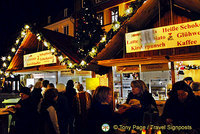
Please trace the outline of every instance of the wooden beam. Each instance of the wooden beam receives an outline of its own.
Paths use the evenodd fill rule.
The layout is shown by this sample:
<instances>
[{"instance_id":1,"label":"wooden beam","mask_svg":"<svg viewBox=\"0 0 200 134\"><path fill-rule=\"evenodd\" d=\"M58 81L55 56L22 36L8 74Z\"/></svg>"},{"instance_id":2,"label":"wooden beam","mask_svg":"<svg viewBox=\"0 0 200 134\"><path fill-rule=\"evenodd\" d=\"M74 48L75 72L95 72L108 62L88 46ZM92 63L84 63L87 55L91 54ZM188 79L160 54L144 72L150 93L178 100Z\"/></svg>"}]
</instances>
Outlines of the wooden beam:
<instances>
[{"instance_id":1,"label":"wooden beam","mask_svg":"<svg viewBox=\"0 0 200 134\"><path fill-rule=\"evenodd\" d=\"M151 64L168 63L170 60L170 62L175 61L180 61L195 60L199 60L200 58L200 52L196 53L194 53L186 54L176 55L168 56L169 58L169 60L165 58L167 56L161 56L145 57L141 57L125 58L118 59L104 60L98 61L98 65L106 66L110 67L108 66L125 66L132 65L147 64Z\"/></svg>"},{"instance_id":2,"label":"wooden beam","mask_svg":"<svg viewBox=\"0 0 200 134\"><path fill-rule=\"evenodd\" d=\"M46 66L48 67L41 66L32 68L19 70L13 71L13 73L19 73L34 72L49 71L63 71L70 70L65 67L67 66L63 66L59 65L61 66Z\"/></svg>"}]
</instances>

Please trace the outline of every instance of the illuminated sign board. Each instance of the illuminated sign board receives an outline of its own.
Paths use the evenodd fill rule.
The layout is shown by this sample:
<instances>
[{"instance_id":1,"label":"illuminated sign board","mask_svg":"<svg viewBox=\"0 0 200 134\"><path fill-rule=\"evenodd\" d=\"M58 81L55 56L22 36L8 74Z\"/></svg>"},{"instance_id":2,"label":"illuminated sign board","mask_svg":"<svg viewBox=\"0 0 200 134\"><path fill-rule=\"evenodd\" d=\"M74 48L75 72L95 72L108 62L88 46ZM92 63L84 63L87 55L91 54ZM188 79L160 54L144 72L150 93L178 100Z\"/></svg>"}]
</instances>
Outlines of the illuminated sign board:
<instances>
[{"instance_id":1,"label":"illuminated sign board","mask_svg":"<svg viewBox=\"0 0 200 134\"><path fill-rule=\"evenodd\" d=\"M48 50L44 51L43 51L35 53L24 55L24 67L28 67L41 65L50 64L56 63L56 56L52 54L52 52Z\"/></svg>"},{"instance_id":2,"label":"illuminated sign board","mask_svg":"<svg viewBox=\"0 0 200 134\"><path fill-rule=\"evenodd\" d=\"M192 46L196 45L200 45L200 20L196 21L195 21L184 23L162 27L151 29L134 32L128 33L126 33L126 52L129 53L144 51L154 50L171 48L180 47Z\"/></svg>"}]
</instances>

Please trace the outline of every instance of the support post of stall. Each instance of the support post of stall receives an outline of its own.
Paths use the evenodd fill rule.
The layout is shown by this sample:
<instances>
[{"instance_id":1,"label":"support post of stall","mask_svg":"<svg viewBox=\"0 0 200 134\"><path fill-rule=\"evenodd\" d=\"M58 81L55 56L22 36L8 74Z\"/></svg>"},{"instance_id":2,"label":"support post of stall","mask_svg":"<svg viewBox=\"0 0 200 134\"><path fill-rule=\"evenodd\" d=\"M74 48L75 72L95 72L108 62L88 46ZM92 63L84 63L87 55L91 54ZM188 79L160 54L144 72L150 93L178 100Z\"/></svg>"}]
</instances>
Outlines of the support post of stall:
<instances>
[{"instance_id":1,"label":"support post of stall","mask_svg":"<svg viewBox=\"0 0 200 134\"><path fill-rule=\"evenodd\" d=\"M115 101L114 96L113 83L113 75L112 68L109 68L108 75L107 74L108 80L108 87L110 87L112 91L113 95L112 94L113 100L113 109L115 109Z\"/></svg>"},{"instance_id":2,"label":"support post of stall","mask_svg":"<svg viewBox=\"0 0 200 134\"><path fill-rule=\"evenodd\" d=\"M175 82L175 73L174 66L174 62L171 62L171 74L172 82L172 86Z\"/></svg>"}]
</instances>

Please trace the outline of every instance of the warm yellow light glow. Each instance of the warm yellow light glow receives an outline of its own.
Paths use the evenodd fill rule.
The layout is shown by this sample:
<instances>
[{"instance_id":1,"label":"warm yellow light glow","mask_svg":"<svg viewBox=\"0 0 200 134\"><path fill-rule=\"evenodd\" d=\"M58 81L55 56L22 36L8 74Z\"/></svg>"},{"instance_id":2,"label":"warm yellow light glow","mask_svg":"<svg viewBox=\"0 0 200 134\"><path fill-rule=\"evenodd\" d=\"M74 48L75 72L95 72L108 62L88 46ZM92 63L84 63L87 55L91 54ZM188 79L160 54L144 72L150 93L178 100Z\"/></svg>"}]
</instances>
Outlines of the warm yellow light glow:
<instances>
[{"instance_id":1,"label":"warm yellow light glow","mask_svg":"<svg viewBox=\"0 0 200 134\"><path fill-rule=\"evenodd\" d=\"M3 67L7 67L7 65L4 61L3 66Z\"/></svg>"},{"instance_id":2,"label":"warm yellow light glow","mask_svg":"<svg viewBox=\"0 0 200 134\"><path fill-rule=\"evenodd\" d=\"M36 38L40 41L41 40L41 36L39 36Z\"/></svg>"},{"instance_id":3,"label":"warm yellow light glow","mask_svg":"<svg viewBox=\"0 0 200 134\"><path fill-rule=\"evenodd\" d=\"M6 57L3 57L1 58L3 62L4 61L6 60Z\"/></svg>"},{"instance_id":4,"label":"warm yellow light glow","mask_svg":"<svg viewBox=\"0 0 200 134\"><path fill-rule=\"evenodd\" d=\"M9 76L9 75L8 71L6 74L5 72L5 76Z\"/></svg>"},{"instance_id":5,"label":"warm yellow light glow","mask_svg":"<svg viewBox=\"0 0 200 134\"><path fill-rule=\"evenodd\" d=\"M21 37L24 37L26 34L26 32L24 31L21 32Z\"/></svg>"},{"instance_id":6,"label":"warm yellow light glow","mask_svg":"<svg viewBox=\"0 0 200 134\"><path fill-rule=\"evenodd\" d=\"M156 134L161 134L161 130L158 130Z\"/></svg>"},{"instance_id":7,"label":"warm yellow light glow","mask_svg":"<svg viewBox=\"0 0 200 134\"><path fill-rule=\"evenodd\" d=\"M29 25L25 25L25 29L29 29L31 27Z\"/></svg>"},{"instance_id":8,"label":"warm yellow light glow","mask_svg":"<svg viewBox=\"0 0 200 134\"><path fill-rule=\"evenodd\" d=\"M17 49L13 48L10 50L14 53L16 50Z\"/></svg>"},{"instance_id":9,"label":"warm yellow light glow","mask_svg":"<svg viewBox=\"0 0 200 134\"><path fill-rule=\"evenodd\" d=\"M61 55L58 57L59 61L62 61L63 60L63 56Z\"/></svg>"},{"instance_id":10,"label":"warm yellow light glow","mask_svg":"<svg viewBox=\"0 0 200 134\"><path fill-rule=\"evenodd\" d=\"M12 57L10 55L6 58L10 61Z\"/></svg>"},{"instance_id":11,"label":"warm yellow light glow","mask_svg":"<svg viewBox=\"0 0 200 134\"><path fill-rule=\"evenodd\" d=\"M96 48L92 48L92 51L90 52L95 53L97 52Z\"/></svg>"},{"instance_id":12,"label":"warm yellow light glow","mask_svg":"<svg viewBox=\"0 0 200 134\"><path fill-rule=\"evenodd\" d=\"M71 69L73 66L73 65L74 64L70 63L68 64Z\"/></svg>"},{"instance_id":13,"label":"warm yellow light glow","mask_svg":"<svg viewBox=\"0 0 200 134\"><path fill-rule=\"evenodd\" d=\"M100 42L102 43L106 41L106 35L104 35L101 40Z\"/></svg>"},{"instance_id":14,"label":"warm yellow light glow","mask_svg":"<svg viewBox=\"0 0 200 134\"><path fill-rule=\"evenodd\" d=\"M83 59L80 64L83 66L87 64L86 63Z\"/></svg>"},{"instance_id":15,"label":"warm yellow light glow","mask_svg":"<svg viewBox=\"0 0 200 134\"><path fill-rule=\"evenodd\" d=\"M141 134L146 134L146 130L143 129Z\"/></svg>"},{"instance_id":16,"label":"warm yellow light glow","mask_svg":"<svg viewBox=\"0 0 200 134\"><path fill-rule=\"evenodd\" d=\"M128 15L133 12L133 8L128 8L125 12L126 15Z\"/></svg>"},{"instance_id":17,"label":"warm yellow light glow","mask_svg":"<svg viewBox=\"0 0 200 134\"><path fill-rule=\"evenodd\" d=\"M16 42L17 45L19 43L19 39L17 39Z\"/></svg>"},{"instance_id":18,"label":"warm yellow light glow","mask_svg":"<svg viewBox=\"0 0 200 134\"><path fill-rule=\"evenodd\" d=\"M82 71L82 69L76 68L77 71Z\"/></svg>"},{"instance_id":19,"label":"warm yellow light glow","mask_svg":"<svg viewBox=\"0 0 200 134\"><path fill-rule=\"evenodd\" d=\"M113 24L112 29L113 27L114 32L115 31L120 28L120 23L119 22L115 22L117 23Z\"/></svg>"},{"instance_id":20,"label":"warm yellow light glow","mask_svg":"<svg viewBox=\"0 0 200 134\"><path fill-rule=\"evenodd\" d=\"M3 74L3 72L4 71L0 70L0 74Z\"/></svg>"},{"instance_id":21,"label":"warm yellow light glow","mask_svg":"<svg viewBox=\"0 0 200 134\"><path fill-rule=\"evenodd\" d=\"M45 41L43 42L45 47L48 47L48 45L47 41Z\"/></svg>"},{"instance_id":22,"label":"warm yellow light glow","mask_svg":"<svg viewBox=\"0 0 200 134\"><path fill-rule=\"evenodd\" d=\"M55 52L55 48L51 48L51 52L54 53Z\"/></svg>"}]
</instances>

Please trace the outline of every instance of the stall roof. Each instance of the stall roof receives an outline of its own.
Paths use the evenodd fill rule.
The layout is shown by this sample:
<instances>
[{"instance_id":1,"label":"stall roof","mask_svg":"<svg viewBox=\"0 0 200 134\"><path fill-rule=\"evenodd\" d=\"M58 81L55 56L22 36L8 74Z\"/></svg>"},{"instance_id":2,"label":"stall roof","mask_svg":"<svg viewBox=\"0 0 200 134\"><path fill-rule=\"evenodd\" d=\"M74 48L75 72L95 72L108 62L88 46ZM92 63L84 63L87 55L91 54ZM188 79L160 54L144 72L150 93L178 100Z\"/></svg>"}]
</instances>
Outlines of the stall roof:
<instances>
[{"instance_id":1,"label":"stall roof","mask_svg":"<svg viewBox=\"0 0 200 134\"><path fill-rule=\"evenodd\" d=\"M158 1L156 0L147 0L138 10L130 19L128 22L126 22L125 26L121 28L118 32L111 40L106 46L91 62L94 63L98 63L98 65L107 66L119 65L123 65L122 62L127 62L126 59L130 60L131 61L125 64L131 65L134 64L141 64L140 60L145 60L146 65L147 64L154 63L165 63L169 61L163 56L163 57L157 56L159 57L146 57L142 59L138 57L133 59L129 58L123 58L124 44L125 34L126 32L125 27L127 26L134 31L143 30L152 20L154 18L158 15L159 11ZM186 0L174 0L174 4L178 5L184 8L186 8L190 10L200 14L200 1L198 0L192 0L188 1ZM169 6L169 0L160 0L161 10L165 7L162 5ZM188 58L189 61L190 57L185 57L186 60ZM110 63L114 62L113 63L113 64ZM174 60L176 59L175 57Z\"/></svg>"},{"instance_id":2,"label":"stall roof","mask_svg":"<svg viewBox=\"0 0 200 134\"><path fill-rule=\"evenodd\" d=\"M45 50L48 50L44 46L39 40L38 42L37 36L30 31L28 29L28 32L25 38L24 38L11 62L7 70L8 71L22 72L27 70L35 70L35 71L39 70L38 67L32 67L24 68L23 65L23 55L26 54L33 53ZM79 59L75 53L76 52L75 48L72 43L73 41L73 37L69 36L56 32L45 29L40 29L38 30L37 30L47 41L51 43L51 45L61 52L61 53L69 58L72 62L79 63L80 60ZM52 66L47 69L51 70L51 69L55 70L55 67L51 65ZM56 69L60 68L62 69L64 68L60 66L62 65L54 65L57 66ZM45 64L44 70L48 68ZM58 67L59 66L61 67Z\"/></svg>"}]
</instances>

